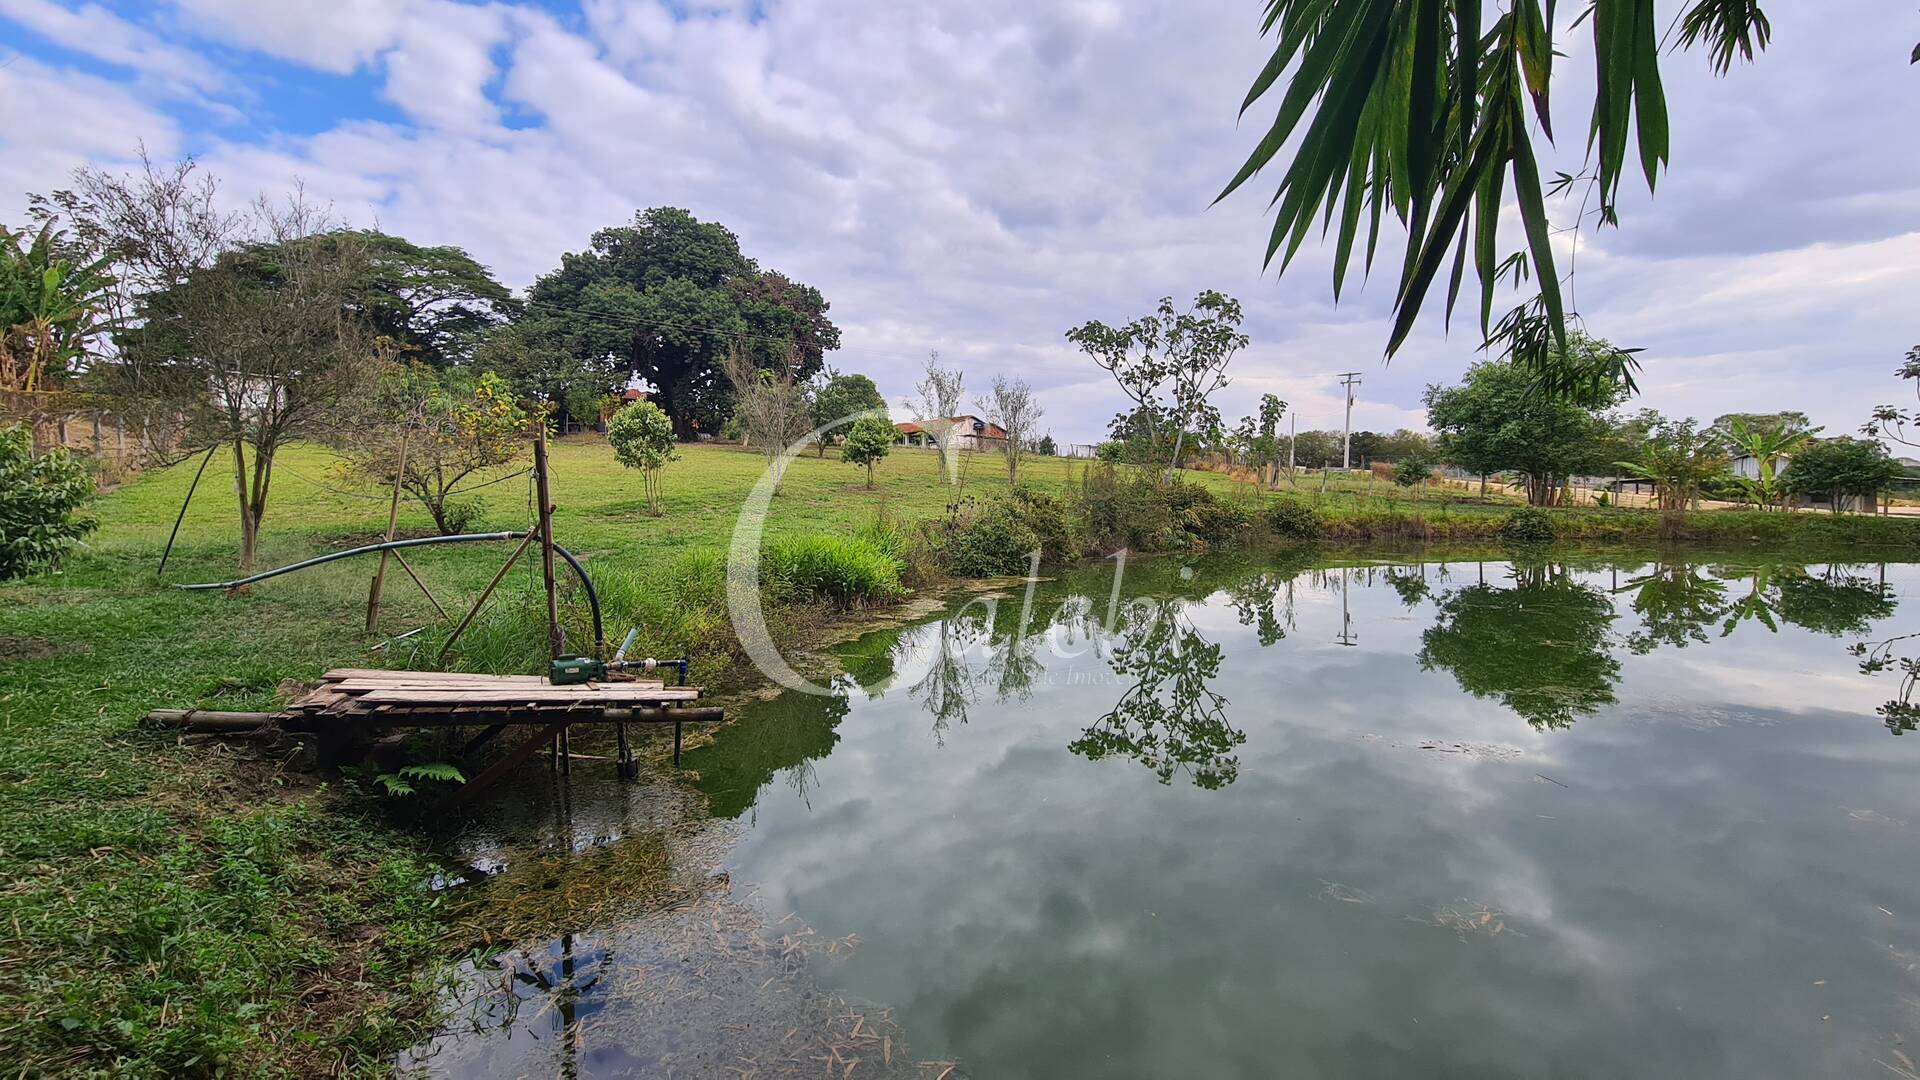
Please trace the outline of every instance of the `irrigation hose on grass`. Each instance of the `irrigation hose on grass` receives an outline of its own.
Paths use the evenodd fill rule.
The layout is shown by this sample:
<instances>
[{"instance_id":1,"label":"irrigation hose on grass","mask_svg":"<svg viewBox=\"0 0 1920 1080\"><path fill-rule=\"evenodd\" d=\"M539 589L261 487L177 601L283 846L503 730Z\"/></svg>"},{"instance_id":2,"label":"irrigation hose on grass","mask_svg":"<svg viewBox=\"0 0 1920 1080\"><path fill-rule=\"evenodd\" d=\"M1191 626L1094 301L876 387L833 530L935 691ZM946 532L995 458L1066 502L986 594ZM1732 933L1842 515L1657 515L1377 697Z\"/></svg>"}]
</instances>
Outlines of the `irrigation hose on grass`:
<instances>
[{"instance_id":1,"label":"irrigation hose on grass","mask_svg":"<svg viewBox=\"0 0 1920 1080\"><path fill-rule=\"evenodd\" d=\"M334 552L230 581L178 584L173 587L185 590L228 590L303 569L353 556L403 548L429 546L443 544L521 540L535 534L524 531L501 532L415 538L391 541ZM553 551L564 559L582 584L590 610L595 642L604 642L602 615L597 593L584 567L574 555L562 546L554 543Z\"/></svg>"}]
</instances>

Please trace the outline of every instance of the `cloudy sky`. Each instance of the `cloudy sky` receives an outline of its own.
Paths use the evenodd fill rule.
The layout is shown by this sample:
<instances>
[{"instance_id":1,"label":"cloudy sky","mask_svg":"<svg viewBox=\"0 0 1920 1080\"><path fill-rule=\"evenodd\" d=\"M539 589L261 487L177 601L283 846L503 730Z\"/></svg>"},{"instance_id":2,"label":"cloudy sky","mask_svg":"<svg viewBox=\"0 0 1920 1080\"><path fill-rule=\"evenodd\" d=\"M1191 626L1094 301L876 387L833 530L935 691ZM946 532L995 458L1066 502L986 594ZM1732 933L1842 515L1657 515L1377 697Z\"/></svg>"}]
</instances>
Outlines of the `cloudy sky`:
<instances>
[{"instance_id":1,"label":"cloudy sky","mask_svg":"<svg viewBox=\"0 0 1920 1080\"><path fill-rule=\"evenodd\" d=\"M893 400L909 391L928 349L965 368L971 389L1002 371L1040 387L1049 427L1065 442L1093 439L1121 398L1061 335L1089 317L1122 322L1168 296L1217 287L1243 300L1253 340L1220 404L1231 419L1267 391L1293 402L1303 428L1339 426L1338 371L1363 372L1355 427L1421 426L1423 385L1454 380L1473 358L1477 334L1429 319L1392 364L1382 362L1391 274L1332 304L1327 253L1308 247L1283 280L1262 269L1267 186L1209 205L1271 116L1260 108L1239 126L1235 110L1266 53L1254 0L979 0L941 5L824 0L710 5L627 0L474 4L439 0L189 0L117 4L0 0L0 222L19 222L24 192L54 188L78 163L124 163L142 141L156 157L197 156L238 200L300 180L344 215L424 243L462 245L517 288L640 207L675 204L734 228L750 256L823 289L845 334L838 367L871 373ZM1590 330L1645 351L1642 404L1683 415L1799 407L1835 432L1855 429L1873 405L1908 393L1890 373L1920 336L1920 71L1905 62L1920 30L1913 5L1877 0L1772 0L1776 45L1757 63L1715 80L1699 54L1672 58L1666 74L1675 130L1671 171L1650 201L1641 190L1623 202L1623 229L1582 240L1573 287ZM1578 167L1589 44L1563 26L1558 166Z\"/></svg>"}]
</instances>

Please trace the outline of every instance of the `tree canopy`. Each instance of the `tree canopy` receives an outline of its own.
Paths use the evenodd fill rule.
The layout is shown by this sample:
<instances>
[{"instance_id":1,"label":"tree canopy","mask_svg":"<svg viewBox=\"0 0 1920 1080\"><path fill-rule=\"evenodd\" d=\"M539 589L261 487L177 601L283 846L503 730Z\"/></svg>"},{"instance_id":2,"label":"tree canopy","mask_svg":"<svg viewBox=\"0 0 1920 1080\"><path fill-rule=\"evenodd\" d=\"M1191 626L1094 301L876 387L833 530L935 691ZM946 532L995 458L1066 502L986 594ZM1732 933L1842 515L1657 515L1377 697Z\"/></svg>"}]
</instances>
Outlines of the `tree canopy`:
<instances>
[{"instance_id":1,"label":"tree canopy","mask_svg":"<svg viewBox=\"0 0 1920 1080\"><path fill-rule=\"evenodd\" d=\"M519 331L575 358L610 388L627 370L639 373L656 387L655 398L685 438L697 428L716 432L732 407L732 390L721 369L726 356L739 346L762 368L785 367L792 379L805 380L821 369L826 352L839 347L839 330L827 316L829 304L817 289L760 267L741 251L737 236L719 223L700 221L683 209L664 207L637 212L632 223L596 230L586 251L564 254L559 267L538 279L529 293L528 317Z\"/></svg>"},{"instance_id":2,"label":"tree canopy","mask_svg":"<svg viewBox=\"0 0 1920 1080\"><path fill-rule=\"evenodd\" d=\"M420 246L403 238L369 230L360 234L366 255L365 281L354 304L376 332L400 344L403 360L419 360L439 369L470 360L478 344L495 328L520 310L510 291L461 248L450 246Z\"/></svg>"},{"instance_id":3,"label":"tree canopy","mask_svg":"<svg viewBox=\"0 0 1920 1080\"><path fill-rule=\"evenodd\" d=\"M1878 441L1843 436L1814 442L1791 458L1784 476L1785 487L1793 493L1826 499L1835 506L1848 497L1875 495L1888 489L1904 470Z\"/></svg>"},{"instance_id":4,"label":"tree canopy","mask_svg":"<svg viewBox=\"0 0 1920 1080\"><path fill-rule=\"evenodd\" d=\"M1430 424L1440 435L1440 449L1445 459L1473 473L1514 471L1526 474L1530 504L1544 505L1552 501L1555 492L1570 476L1584 471L1610 469L1607 438L1613 422L1607 411L1621 396L1616 389L1592 385L1573 397L1540 393L1527 371L1507 363L1483 362L1470 367L1462 384L1453 387L1429 386L1425 395Z\"/></svg>"}]
</instances>

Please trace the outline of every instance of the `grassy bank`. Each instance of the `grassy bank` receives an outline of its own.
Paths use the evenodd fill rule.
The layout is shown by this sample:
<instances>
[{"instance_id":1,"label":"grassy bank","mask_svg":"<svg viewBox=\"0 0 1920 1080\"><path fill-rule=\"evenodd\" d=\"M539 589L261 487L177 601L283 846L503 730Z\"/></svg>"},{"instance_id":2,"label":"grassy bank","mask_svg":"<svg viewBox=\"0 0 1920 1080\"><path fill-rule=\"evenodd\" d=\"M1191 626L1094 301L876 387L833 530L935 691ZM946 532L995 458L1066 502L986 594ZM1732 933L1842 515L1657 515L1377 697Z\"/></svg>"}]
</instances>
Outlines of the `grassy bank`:
<instances>
[{"instance_id":1,"label":"grassy bank","mask_svg":"<svg viewBox=\"0 0 1920 1080\"><path fill-rule=\"evenodd\" d=\"M413 974L440 953L445 914L426 887L434 855L377 800L344 781L327 787L251 748L181 742L138 721L156 707L274 708L284 680L309 680L331 666L428 666L444 633L428 600L392 565L380 629L362 627L370 560L344 561L259 584L238 595L181 593L153 572L192 474L193 463L150 473L99 501L100 532L59 574L0 585L0 917L0 1058L24 1072L115 1071L138 1075L370 1072L418 1034L430 995ZM1032 543L1056 552L1215 547L1314 538L1371 541L1501 540L1516 507L1463 493L1420 500L1354 490L1263 495L1220 475L1195 474L1193 488L1161 500L1057 458L1031 460L1021 480L1037 494L1009 500L1004 472L990 456L969 463L961 491L943 481L932 453L900 452L882 461L870 492L861 472L830 458L797 460L768 518L763 575L777 638L800 640L843 605L884 602L948 569L1019 570ZM724 553L741 504L764 467L760 456L723 447L690 446L667 472L665 515L647 513L640 476L617 465L603 441L571 438L555 446L556 536L586 561L602 594L609 636L638 627L640 655L695 657L695 680L720 687L745 683L724 601ZM262 567L376 540L385 525L386 499L376 491L340 490L325 452L297 447L282 458L262 538ZM1701 542L1916 547L1920 522L1868 517L1713 512L1688 518L1687 533ZM534 671L544 652L538 562L526 560L448 663L471 670ZM231 578L237 545L229 478L213 468L185 518L168 581ZM507 547L472 545L419 550L409 557L443 604L457 611L491 579ZM1558 539L1638 542L1655 536L1655 515L1627 510L1561 510L1546 516ZM476 530L525 529L532 513L525 477L479 489ZM585 612L570 585L566 616L571 644L586 646ZM402 535L430 532L426 513L403 506Z\"/></svg>"}]
</instances>

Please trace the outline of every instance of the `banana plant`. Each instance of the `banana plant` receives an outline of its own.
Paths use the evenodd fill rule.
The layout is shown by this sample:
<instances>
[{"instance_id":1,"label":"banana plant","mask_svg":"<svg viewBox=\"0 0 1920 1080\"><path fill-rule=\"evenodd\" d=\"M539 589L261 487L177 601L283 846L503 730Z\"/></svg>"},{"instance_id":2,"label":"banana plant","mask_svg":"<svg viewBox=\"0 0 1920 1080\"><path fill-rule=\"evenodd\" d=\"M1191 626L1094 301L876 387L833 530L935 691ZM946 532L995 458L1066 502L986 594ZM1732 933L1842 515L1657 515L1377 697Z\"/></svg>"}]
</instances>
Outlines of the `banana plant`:
<instances>
[{"instance_id":1,"label":"banana plant","mask_svg":"<svg viewBox=\"0 0 1920 1080\"><path fill-rule=\"evenodd\" d=\"M1741 483L1762 510L1776 509L1783 503L1785 494L1782 474L1776 465L1781 459L1800 450L1818 430L1798 430L1755 428L1736 415L1729 423L1729 441L1745 455L1754 458L1757 474L1752 477L1740 476Z\"/></svg>"},{"instance_id":2,"label":"banana plant","mask_svg":"<svg viewBox=\"0 0 1920 1080\"><path fill-rule=\"evenodd\" d=\"M106 316L113 282L105 258L80 264L61 256L59 235L50 222L28 241L29 233L0 229L0 390L35 392L65 374L92 352L95 340L112 329L112 320Z\"/></svg>"}]
</instances>

